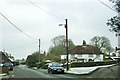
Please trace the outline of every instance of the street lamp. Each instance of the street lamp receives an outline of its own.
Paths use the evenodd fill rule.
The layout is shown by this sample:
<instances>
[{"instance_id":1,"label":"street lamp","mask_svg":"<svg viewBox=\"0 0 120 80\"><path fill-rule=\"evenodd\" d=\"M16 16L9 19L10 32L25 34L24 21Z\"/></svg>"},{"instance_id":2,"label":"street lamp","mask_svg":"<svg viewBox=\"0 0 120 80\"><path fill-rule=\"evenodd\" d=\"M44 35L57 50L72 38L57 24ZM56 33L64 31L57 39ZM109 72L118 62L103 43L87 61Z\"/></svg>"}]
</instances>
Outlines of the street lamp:
<instances>
[{"instance_id":1,"label":"street lamp","mask_svg":"<svg viewBox=\"0 0 120 80\"><path fill-rule=\"evenodd\" d=\"M65 19L65 24L59 24L59 26L65 25L66 31L66 50L67 58L66 56L67 63L67 67L66 65L67 71L69 70L68 61L68 28L67 19Z\"/></svg>"}]
</instances>

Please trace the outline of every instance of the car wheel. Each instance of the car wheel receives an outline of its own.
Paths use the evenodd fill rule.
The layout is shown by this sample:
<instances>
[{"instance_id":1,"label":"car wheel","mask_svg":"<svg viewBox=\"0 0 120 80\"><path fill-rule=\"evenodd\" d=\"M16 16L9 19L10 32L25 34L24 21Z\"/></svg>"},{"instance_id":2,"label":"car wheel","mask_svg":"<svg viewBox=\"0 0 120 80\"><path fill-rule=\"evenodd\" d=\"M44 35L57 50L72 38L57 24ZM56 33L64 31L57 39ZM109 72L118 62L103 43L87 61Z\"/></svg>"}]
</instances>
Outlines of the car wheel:
<instances>
[{"instance_id":1,"label":"car wheel","mask_svg":"<svg viewBox=\"0 0 120 80\"><path fill-rule=\"evenodd\" d=\"M48 72L49 73L50 73L49 69Z\"/></svg>"},{"instance_id":2,"label":"car wheel","mask_svg":"<svg viewBox=\"0 0 120 80\"><path fill-rule=\"evenodd\" d=\"M64 74L64 71L61 72Z\"/></svg>"},{"instance_id":3,"label":"car wheel","mask_svg":"<svg viewBox=\"0 0 120 80\"><path fill-rule=\"evenodd\" d=\"M53 70L51 70L51 74L54 74Z\"/></svg>"}]
</instances>

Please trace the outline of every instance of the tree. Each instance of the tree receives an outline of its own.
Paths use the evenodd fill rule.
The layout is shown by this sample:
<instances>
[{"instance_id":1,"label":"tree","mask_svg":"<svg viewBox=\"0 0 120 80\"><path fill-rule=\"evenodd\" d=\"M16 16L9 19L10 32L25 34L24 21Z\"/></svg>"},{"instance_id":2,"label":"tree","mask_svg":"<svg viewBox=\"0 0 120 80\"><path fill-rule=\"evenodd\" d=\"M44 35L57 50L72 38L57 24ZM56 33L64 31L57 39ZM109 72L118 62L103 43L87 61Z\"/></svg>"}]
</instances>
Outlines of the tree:
<instances>
[{"instance_id":1,"label":"tree","mask_svg":"<svg viewBox=\"0 0 120 80\"><path fill-rule=\"evenodd\" d=\"M14 58L11 54L7 53L4 54L9 58L14 60Z\"/></svg>"},{"instance_id":2,"label":"tree","mask_svg":"<svg viewBox=\"0 0 120 80\"><path fill-rule=\"evenodd\" d=\"M36 64L36 60L33 59L35 58L31 55L29 55L26 60L26 65L30 67L34 67Z\"/></svg>"},{"instance_id":3,"label":"tree","mask_svg":"<svg viewBox=\"0 0 120 80\"><path fill-rule=\"evenodd\" d=\"M106 49L106 51L104 51L109 53L109 57L110 57L110 53L114 51L114 50L111 46L107 46Z\"/></svg>"},{"instance_id":4,"label":"tree","mask_svg":"<svg viewBox=\"0 0 120 80\"><path fill-rule=\"evenodd\" d=\"M44 61L45 56L43 54L39 54L39 52L34 52L34 53L28 56L26 60L26 64L30 67L32 67L36 66L36 64Z\"/></svg>"},{"instance_id":5,"label":"tree","mask_svg":"<svg viewBox=\"0 0 120 80\"><path fill-rule=\"evenodd\" d=\"M113 47L112 49L109 39L103 36L99 37L101 36L96 36L92 38L91 41L92 46L93 45L101 51L105 53L108 52L109 53L113 51Z\"/></svg>"},{"instance_id":6,"label":"tree","mask_svg":"<svg viewBox=\"0 0 120 80\"><path fill-rule=\"evenodd\" d=\"M51 40L53 44L54 45L50 47L48 52L51 54L55 54L55 56L59 56L65 54L66 54L66 50L65 43L66 45L66 40L64 35L60 35L56 37L55 37ZM70 38L68 41L69 47L68 45L68 50L72 49L74 46L75 48L75 46L72 40Z\"/></svg>"},{"instance_id":7,"label":"tree","mask_svg":"<svg viewBox=\"0 0 120 80\"><path fill-rule=\"evenodd\" d=\"M53 46L55 46L64 45L64 44L66 40L64 35L60 35L56 37L55 37L51 40L53 44Z\"/></svg>"},{"instance_id":8,"label":"tree","mask_svg":"<svg viewBox=\"0 0 120 80\"><path fill-rule=\"evenodd\" d=\"M112 33L112 31L116 33L116 36L120 36L120 17L116 16L114 16L114 17L108 20L107 25L108 26L110 26L110 29L109 29Z\"/></svg>"},{"instance_id":9,"label":"tree","mask_svg":"<svg viewBox=\"0 0 120 80\"><path fill-rule=\"evenodd\" d=\"M110 29L109 30L116 33L116 36L120 36L120 17L119 16L115 16L111 18L110 18L107 23L107 26L110 26ZM119 13L120 11L120 1L118 0L117 1L113 0L111 1L116 4L113 6L115 7L115 11Z\"/></svg>"}]
</instances>

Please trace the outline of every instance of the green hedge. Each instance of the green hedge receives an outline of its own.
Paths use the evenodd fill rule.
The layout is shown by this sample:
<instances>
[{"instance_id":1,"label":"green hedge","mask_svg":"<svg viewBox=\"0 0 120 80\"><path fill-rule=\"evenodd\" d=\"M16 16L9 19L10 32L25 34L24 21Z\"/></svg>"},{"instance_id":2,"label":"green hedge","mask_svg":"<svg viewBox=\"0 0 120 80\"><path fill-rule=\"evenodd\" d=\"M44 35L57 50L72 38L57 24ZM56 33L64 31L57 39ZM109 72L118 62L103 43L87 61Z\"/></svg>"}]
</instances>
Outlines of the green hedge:
<instances>
[{"instance_id":1,"label":"green hedge","mask_svg":"<svg viewBox=\"0 0 120 80\"><path fill-rule=\"evenodd\" d=\"M47 69L48 67L47 62L42 62L36 66L38 67L37 68Z\"/></svg>"},{"instance_id":2,"label":"green hedge","mask_svg":"<svg viewBox=\"0 0 120 80\"><path fill-rule=\"evenodd\" d=\"M19 65L19 62L12 62L14 66Z\"/></svg>"},{"instance_id":3,"label":"green hedge","mask_svg":"<svg viewBox=\"0 0 120 80\"><path fill-rule=\"evenodd\" d=\"M71 66L72 67L86 67L95 66L97 64L93 62L80 63L74 62L76 63L72 63Z\"/></svg>"},{"instance_id":4,"label":"green hedge","mask_svg":"<svg viewBox=\"0 0 120 80\"><path fill-rule=\"evenodd\" d=\"M105 65L116 64L118 62L116 61L105 61L101 62L75 62L68 66L75 67L86 67L99 66ZM63 67L66 67L66 65L63 65Z\"/></svg>"}]
</instances>

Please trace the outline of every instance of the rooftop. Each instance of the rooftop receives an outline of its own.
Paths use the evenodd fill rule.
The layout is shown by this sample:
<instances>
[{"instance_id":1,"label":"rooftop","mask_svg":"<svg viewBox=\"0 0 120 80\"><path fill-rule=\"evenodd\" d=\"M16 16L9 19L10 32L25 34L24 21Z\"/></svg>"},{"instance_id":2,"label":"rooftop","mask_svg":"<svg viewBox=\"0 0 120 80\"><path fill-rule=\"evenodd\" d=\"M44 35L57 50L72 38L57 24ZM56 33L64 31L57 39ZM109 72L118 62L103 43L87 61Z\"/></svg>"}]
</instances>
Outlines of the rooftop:
<instances>
[{"instance_id":1,"label":"rooftop","mask_svg":"<svg viewBox=\"0 0 120 80\"><path fill-rule=\"evenodd\" d=\"M83 40L83 45L79 45L75 47L71 50L70 49L69 54L77 54L75 53L80 54L90 54L90 53L94 54L98 54L102 53L100 50L95 47L91 45L86 44L85 40L84 42Z\"/></svg>"}]
</instances>

